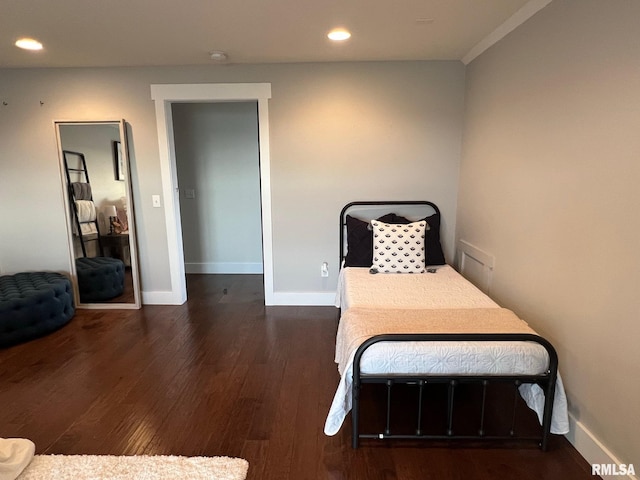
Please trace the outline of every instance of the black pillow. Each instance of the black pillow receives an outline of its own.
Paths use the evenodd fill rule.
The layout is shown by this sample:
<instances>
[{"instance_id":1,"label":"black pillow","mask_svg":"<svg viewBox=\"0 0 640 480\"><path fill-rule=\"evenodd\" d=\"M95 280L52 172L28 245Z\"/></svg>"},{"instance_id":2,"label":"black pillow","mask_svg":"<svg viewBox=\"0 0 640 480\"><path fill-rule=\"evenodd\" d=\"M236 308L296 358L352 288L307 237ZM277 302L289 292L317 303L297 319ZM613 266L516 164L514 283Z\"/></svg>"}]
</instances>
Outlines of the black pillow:
<instances>
[{"instance_id":1,"label":"black pillow","mask_svg":"<svg viewBox=\"0 0 640 480\"><path fill-rule=\"evenodd\" d=\"M371 267L373 255L373 234L369 222L358 219L346 214L347 240L347 251L344 267ZM387 223L394 223L395 214L391 213L379 217L377 220Z\"/></svg>"},{"instance_id":2,"label":"black pillow","mask_svg":"<svg viewBox=\"0 0 640 480\"><path fill-rule=\"evenodd\" d=\"M427 266L432 265L445 265L445 260L440 241L440 215L436 213L423 219L420 219L428 222L429 228L426 233L425 243L426 255L425 261ZM395 215L392 223L401 224L413 223L404 217Z\"/></svg>"}]
</instances>

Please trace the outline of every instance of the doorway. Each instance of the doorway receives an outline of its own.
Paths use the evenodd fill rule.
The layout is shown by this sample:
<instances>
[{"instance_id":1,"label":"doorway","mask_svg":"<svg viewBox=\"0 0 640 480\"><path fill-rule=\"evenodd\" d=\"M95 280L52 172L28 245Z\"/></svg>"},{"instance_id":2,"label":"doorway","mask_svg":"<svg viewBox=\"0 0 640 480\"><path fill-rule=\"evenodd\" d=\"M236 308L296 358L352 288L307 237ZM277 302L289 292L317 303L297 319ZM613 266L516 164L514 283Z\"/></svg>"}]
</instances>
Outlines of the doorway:
<instances>
[{"instance_id":1,"label":"doorway","mask_svg":"<svg viewBox=\"0 0 640 480\"><path fill-rule=\"evenodd\" d=\"M172 111L181 222L186 274L263 274L260 199L260 181L257 106L257 102L214 102L210 103L172 103Z\"/></svg>"},{"instance_id":2,"label":"doorway","mask_svg":"<svg viewBox=\"0 0 640 480\"><path fill-rule=\"evenodd\" d=\"M263 274L265 305L274 305L272 235L270 166L268 101L271 97L271 85L265 82L257 84L185 84L151 85L151 96L155 103L161 173L162 179L171 284L171 291L154 296L155 303L172 304L183 304L187 299L182 230L180 215L180 205L173 126L171 107L172 103L236 102L257 101L260 169L260 183Z\"/></svg>"}]
</instances>

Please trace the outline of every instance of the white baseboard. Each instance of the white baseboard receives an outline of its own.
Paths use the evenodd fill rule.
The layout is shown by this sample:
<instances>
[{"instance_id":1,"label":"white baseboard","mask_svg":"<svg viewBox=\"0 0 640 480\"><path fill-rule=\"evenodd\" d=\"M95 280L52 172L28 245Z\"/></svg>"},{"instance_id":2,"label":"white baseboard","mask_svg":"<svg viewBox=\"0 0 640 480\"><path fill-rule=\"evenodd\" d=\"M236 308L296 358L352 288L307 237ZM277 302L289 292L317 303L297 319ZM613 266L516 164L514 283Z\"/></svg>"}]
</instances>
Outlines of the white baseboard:
<instances>
[{"instance_id":1,"label":"white baseboard","mask_svg":"<svg viewBox=\"0 0 640 480\"><path fill-rule=\"evenodd\" d=\"M274 292L272 297L267 305L300 306L334 306L335 298L335 292Z\"/></svg>"},{"instance_id":2,"label":"white baseboard","mask_svg":"<svg viewBox=\"0 0 640 480\"><path fill-rule=\"evenodd\" d=\"M142 305L181 305L186 302L186 298L182 298L180 295L175 292L171 291L142 291Z\"/></svg>"},{"instance_id":3,"label":"white baseboard","mask_svg":"<svg viewBox=\"0 0 640 480\"><path fill-rule=\"evenodd\" d=\"M263 264L260 262L185 262L185 272L195 274L263 274Z\"/></svg>"},{"instance_id":4,"label":"white baseboard","mask_svg":"<svg viewBox=\"0 0 640 480\"><path fill-rule=\"evenodd\" d=\"M610 464L619 465L622 463L606 446L601 443L585 425L580 422L569 412L570 432L565 436L569 441L584 458L590 464ZM600 475L604 480L626 478L630 480L638 480L638 476L630 475L623 476L617 475ZM640 468L640 464L636 467Z\"/></svg>"},{"instance_id":5,"label":"white baseboard","mask_svg":"<svg viewBox=\"0 0 640 480\"><path fill-rule=\"evenodd\" d=\"M266 305L273 306L279 305L282 306L334 306L335 298L335 292L274 292L272 297L267 300ZM142 291L142 305L182 305L186 300L172 291Z\"/></svg>"}]
</instances>

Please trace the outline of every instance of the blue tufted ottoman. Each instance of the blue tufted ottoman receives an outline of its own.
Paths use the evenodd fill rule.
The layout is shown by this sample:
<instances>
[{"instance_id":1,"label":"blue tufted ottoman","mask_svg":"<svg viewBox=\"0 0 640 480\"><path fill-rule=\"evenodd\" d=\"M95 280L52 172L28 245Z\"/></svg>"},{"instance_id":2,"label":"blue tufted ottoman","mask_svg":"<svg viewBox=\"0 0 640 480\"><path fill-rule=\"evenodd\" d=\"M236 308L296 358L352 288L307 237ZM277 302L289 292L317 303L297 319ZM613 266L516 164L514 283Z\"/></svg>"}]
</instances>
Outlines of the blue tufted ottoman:
<instances>
[{"instance_id":1,"label":"blue tufted ottoman","mask_svg":"<svg viewBox=\"0 0 640 480\"><path fill-rule=\"evenodd\" d=\"M66 324L73 316L75 311L70 279L61 274L50 272L26 272L12 275L0 276L0 348L23 342L49 333Z\"/></svg>"},{"instance_id":2,"label":"blue tufted ottoman","mask_svg":"<svg viewBox=\"0 0 640 480\"><path fill-rule=\"evenodd\" d=\"M80 299L81 303L95 303L111 299L122 294L124 290L124 263L119 259L108 257L98 257L90 258L86 257L76 258L76 266Z\"/></svg>"}]
</instances>

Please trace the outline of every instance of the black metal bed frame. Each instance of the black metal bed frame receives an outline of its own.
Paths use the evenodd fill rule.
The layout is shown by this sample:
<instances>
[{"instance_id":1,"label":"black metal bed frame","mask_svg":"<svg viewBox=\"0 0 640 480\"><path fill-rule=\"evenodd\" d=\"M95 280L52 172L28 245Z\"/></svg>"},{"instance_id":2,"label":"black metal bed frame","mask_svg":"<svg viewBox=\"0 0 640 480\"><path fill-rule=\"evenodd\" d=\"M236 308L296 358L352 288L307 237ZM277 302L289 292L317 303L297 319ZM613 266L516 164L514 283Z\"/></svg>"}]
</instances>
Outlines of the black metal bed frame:
<instances>
[{"instance_id":1,"label":"black metal bed frame","mask_svg":"<svg viewBox=\"0 0 640 480\"><path fill-rule=\"evenodd\" d=\"M558 366L558 356L552 344L542 337L532 334L384 334L369 338L356 350L353 366L352 409L352 447L357 449L360 439L420 439L443 440L457 439L462 440L537 440L542 451L547 451L550 431ZM467 341L490 342L496 341L535 342L546 349L549 359L548 370L538 375L444 375L422 374L401 375L385 374L362 374L360 368L361 357L369 347L380 342L408 342L427 341L432 342ZM515 428L518 387L526 383L539 385L544 390L545 400L540 436L516 436ZM485 428L486 396L487 387L495 383L512 383L514 387L514 400L511 415L511 426L506 435L487 435ZM453 429L455 391L460 384L479 383L482 387L482 401L477 427L477 435L457 435ZM363 384L386 384L387 397L386 402L386 422L384 431L377 433L360 433L360 392ZM391 430L391 397L392 387L397 384L406 384L418 386L417 411L414 434L394 434ZM422 428L424 415L423 408L423 396L425 386L431 384L448 384L447 415L447 430L439 434L427 434ZM430 207L439 214L439 209L434 203L426 201L373 201L371 202L351 202L344 207L340 214L340 265L344 257L344 234L346 213L353 207L361 206L377 206L424 205Z\"/></svg>"},{"instance_id":2,"label":"black metal bed frame","mask_svg":"<svg viewBox=\"0 0 640 480\"><path fill-rule=\"evenodd\" d=\"M357 449L360 438L393 439L425 439L504 440L516 439L523 440L539 440L542 451L547 451L557 374L558 358L555 349L547 340L537 335L529 334L386 334L372 337L365 341L356 351L353 368L352 405L352 446ZM549 366L547 371L538 375L437 375L427 374L405 375L380 375L362 374L360 370L360 360L365 351L378 342L394 342L417 341L481 341L485 342L498 341L525 341L538 343L546 349L549 357ZM536 383L543 389L545 396L544 410L540 436L516 436L515 426L518 388L522 383ZM514 383L514 400L511 416L512 420L508 435L487 435L485 429L486 394L488 385L492 383ZM455 391L457 386L465 383L480 383L483 389L482 402L478 424L477 435L456 435L453 428ZM384 432L376 433L360 433L360 388L367 383L383 383L387 386L386 423ZM417 412L415 434L392 434L391 429L391 392L393 384L412 384L418 386ZM447 430L441 434L427 434L422 430L423 412L423 392L426 385L435 383L448 384L447 419Z\"/></svg>"},{"instance_id":3,"label":"black metal bed frame","mask_svg":"<svg viewBox=\"0 0 640 480\"><path fill-rule=\"evenodd\" d=\"M338 264L341 266L344 259L344 246L345 248L344 237L346 222L346 215L351 207L364 206L416 206L421 205L426 207L430 207L440 216L440 211L435 203L428 201L355 201L347 204L343 207L340 213L340 225L339 232L340 248L339 246L340 258Z\"/></svg>"}]
</instances>

